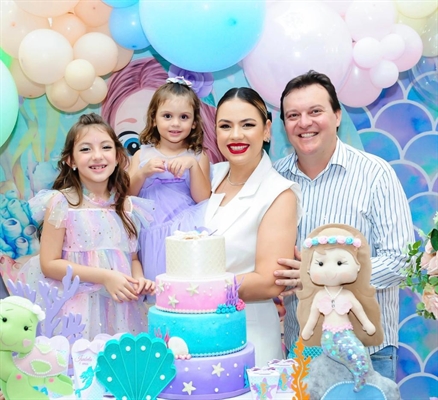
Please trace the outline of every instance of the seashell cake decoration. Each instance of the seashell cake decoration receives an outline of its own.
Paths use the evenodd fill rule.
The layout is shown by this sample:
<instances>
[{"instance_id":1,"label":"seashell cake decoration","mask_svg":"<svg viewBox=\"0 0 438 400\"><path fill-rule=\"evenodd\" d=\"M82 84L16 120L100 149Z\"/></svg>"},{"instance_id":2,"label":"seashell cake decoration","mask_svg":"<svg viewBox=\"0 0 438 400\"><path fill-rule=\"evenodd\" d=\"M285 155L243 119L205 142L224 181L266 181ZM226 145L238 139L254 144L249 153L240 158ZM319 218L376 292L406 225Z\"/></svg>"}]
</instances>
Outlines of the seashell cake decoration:
<instances>
[{"instance_id":1,"label":"seashell cake decoration","mask_svg":"<svg viewBox=\"0 0 438 400\"><path fill-rule=\"evenodd\" d=\"M122 335L119 340L111 340L107 342L103 351L98 356L96 370L96 377L101 384L119 400L155 400L165 387L174 379L176 372L173 352L167 348L166 344L162 339L152 338L146 333L142 333L134 337L131 333Z\"/></svg>"}]
</instances>

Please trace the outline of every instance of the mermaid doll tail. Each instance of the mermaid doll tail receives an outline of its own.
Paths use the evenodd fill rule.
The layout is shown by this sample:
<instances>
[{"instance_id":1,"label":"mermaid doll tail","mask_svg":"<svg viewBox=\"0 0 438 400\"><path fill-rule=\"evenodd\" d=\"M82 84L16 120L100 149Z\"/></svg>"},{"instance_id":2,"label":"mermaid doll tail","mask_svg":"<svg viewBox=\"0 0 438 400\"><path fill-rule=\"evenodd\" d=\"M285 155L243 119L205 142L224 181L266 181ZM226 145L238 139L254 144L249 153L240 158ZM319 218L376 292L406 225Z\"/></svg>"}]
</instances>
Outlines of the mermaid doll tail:
<instances>
[{"instance_id":1,"label":"mermaid doll tail","mask_svg":"<svg viewBox=\"0 0 438 400\"><path fill-rule=\"evenodd\" d=\"M342 327L334 327L327 324L323 324L323 330L321 338L321 346L324 353L332 359L344 365L352 373L354 382L354 391L357 392L362 389L366 382L366 378L370 369L370 363L371 363L367 349L355 335L351 324L347 324Z\"/></svg>"}]
</instances>

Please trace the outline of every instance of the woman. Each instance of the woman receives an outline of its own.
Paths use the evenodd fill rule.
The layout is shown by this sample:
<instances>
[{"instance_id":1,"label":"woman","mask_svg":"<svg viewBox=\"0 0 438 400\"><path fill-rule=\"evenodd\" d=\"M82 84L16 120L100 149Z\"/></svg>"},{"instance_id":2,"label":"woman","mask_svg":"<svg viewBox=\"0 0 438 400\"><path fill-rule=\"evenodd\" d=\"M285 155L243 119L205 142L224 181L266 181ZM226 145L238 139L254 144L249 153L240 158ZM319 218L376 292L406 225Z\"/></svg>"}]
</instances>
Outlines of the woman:
<instances>
[{"instance_id":1,"label":"woman","mask_svg":"<svg viewBox=\"0 0 438 400\"><path fill-rule=\"evenodd\" d=\"M227 271L235 273L241 283L238 296L246 302L248 340L254 344L256 351L256 365L261 367L274 358L282 358L280 323L276 307L272 299L282 292L283 288L276 286L273 272L278 268L277 259L281 257L293 257L299 210L300 191L298 185L280 176L273 168L269 157L262 149L264 140L269 140L271 123L268 119L268 112L265 104L257 92L249 88L234 88L227 91L218 104L216 116L216 131L219 150L228 161L213 165L212 195L208 203L206 213L206 224L209 229L225 237L226 245Z\"/></svg>"}]
</instances>

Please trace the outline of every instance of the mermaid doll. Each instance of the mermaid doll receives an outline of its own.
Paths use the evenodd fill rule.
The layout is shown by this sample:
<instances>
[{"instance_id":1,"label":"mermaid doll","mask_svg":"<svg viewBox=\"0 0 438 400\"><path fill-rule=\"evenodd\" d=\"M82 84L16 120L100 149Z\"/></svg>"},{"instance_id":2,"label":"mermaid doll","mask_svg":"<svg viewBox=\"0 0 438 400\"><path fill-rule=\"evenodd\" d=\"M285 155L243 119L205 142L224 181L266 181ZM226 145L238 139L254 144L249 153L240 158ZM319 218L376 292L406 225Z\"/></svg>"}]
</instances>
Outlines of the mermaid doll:
<instances>
[{"instance_id":1,"label":"mermaid doll","mask_svg":"<svg viewBox=\"0 0 438 400\"><path fill-rule=\"evenodd\" d=\"M372 369L369 353L365 346L378 345L383 342L383 333L380 321L380 309L375 297L375 289L370 286L371 270L370 248L364 236L357 230L351 226L339 224L328 224L315 229L303 243L302 254L302 265L300 273L303 289L297 293L299 301L297 312L300 325L300 333L306 346L321 346L325 355L346 366L353 376L355 393L360 391L365 384L367 375Z\"/></svg>"}]
</instances>

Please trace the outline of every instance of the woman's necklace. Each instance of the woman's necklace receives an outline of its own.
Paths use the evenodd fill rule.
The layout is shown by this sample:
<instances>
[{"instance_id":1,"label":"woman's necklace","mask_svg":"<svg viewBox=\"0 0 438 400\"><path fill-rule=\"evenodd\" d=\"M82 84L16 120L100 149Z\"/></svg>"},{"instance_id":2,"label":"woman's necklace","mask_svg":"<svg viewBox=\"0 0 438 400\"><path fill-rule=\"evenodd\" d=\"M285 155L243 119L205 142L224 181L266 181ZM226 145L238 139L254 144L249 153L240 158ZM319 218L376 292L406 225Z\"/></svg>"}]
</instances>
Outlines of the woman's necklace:
<instances>
[{"instance_id":1,"label":"woman's necklace","mask_svg":"<svg viewBox=\"0 0 438 400\"><path fill-rule=\"evenodd\" d=\"M114 188L110 193L109 198L106 200L98 196L91 192L84 186L82 186L83 195L92 203L101 207L107 207L115 203L115 193L116 195Z\"/></svg>"},{"instance_id":2,"label":"woman's necklace","mask_svg":"<svg viewBox=\"0 0 438 400\"><path fill-rule=\"evenodd\" d=\"M335 301L338 296L341 292L343 288L343 286L341 286L338 292L333 296L331 294L326 286L324 286L325 289L329 296L331 300L331 306L333 310L335 307Z\"/></svg>"},{"instance_id":3,"label":"woman's necklace","mask_svg":"<svg viewBox=\"0 0 438 400\"><path fill-rule=\"evenodd\" d=\"M227 180L231 186L241 186L245 184L246 182L247 181L240 183L233 183L230 179L230 174L231 170L230 169L227 176Z\"/></svg>"}]
</instances>

